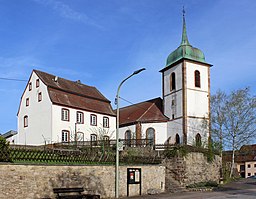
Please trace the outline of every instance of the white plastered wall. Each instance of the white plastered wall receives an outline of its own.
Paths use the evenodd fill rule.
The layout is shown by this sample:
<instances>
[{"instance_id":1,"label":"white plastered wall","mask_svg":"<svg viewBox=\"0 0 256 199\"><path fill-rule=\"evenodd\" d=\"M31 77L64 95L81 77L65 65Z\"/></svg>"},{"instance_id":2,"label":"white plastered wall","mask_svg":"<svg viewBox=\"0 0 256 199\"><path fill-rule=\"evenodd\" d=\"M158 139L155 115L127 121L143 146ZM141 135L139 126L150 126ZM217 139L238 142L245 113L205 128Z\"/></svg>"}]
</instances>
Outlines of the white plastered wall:
<instances>
[{"instance_id":1,"label":"white plastered wall","mask_svg":"<svg viewBox=\"0 0 256 199\"><path fill-rule=\"evenodd\" d=\"M110 137L110 139L115 139L116 119L115 117L86 111L78 109L71 108L57 105L53 105L52 110L53 120L52 124L53 134L53 142L61 142L62 140L61 136L62 134L62 130L66 130L70 132L70 141L74 141L75 139L75 129L76 127L76 132L79 132L77 137L78 141L90 141L90 134L94 134L98 135L98 140L103 134ZM61 118L61 112L62 108L68 109L70 114L69 121L62 121ZM82 112L84 115L84 123L82 124L76 124L76 115L77 111ZM92 114L97 116L97 126L91 126L90 121L90 115ZM103 118L104 116L109 118L109 128L103 128ZM83 138L79 136L79 135L83 135Z\"/></svg>"},{"instance_id":2,"label":"white plastered wall","mask_svg":"<svg viewBox=\"0 0 256 199\"><path fill-rule=\"evenodd\" d=\"M28 84L21 99L20 106L18 114L18 136L17 144L28 145L42 145L46 143L50 143L51 137L51 102L48 93L46 85L39 79L39 86L40 87L36 88L36 80L40 78L33 72L29 81L32 83L32 89L30 92ZM28 117L28 126L24 128L24 117L26 114ZM38 94L40 91L42 94L42 101L38 102ZM29 106L26 106L26 99L29 98Z\"/></svg>"}]
</instances>

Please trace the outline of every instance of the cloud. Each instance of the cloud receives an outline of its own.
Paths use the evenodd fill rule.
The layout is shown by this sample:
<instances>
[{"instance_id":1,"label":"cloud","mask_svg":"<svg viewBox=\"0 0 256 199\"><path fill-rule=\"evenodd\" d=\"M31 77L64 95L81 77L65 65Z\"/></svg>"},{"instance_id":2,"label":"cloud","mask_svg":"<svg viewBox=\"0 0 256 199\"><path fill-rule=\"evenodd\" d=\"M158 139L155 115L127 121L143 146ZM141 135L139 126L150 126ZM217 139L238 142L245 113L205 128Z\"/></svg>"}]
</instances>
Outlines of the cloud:
<instances>
[{"instance_id":1,"label":"cloud","mask_svg":"<svg viewBox=\"0 0 256 199\"><path fill-rule=\"evenodd\" d=\"M96 27L100 29L104 28L103 27L90 18L85 14L74 10L68 5L63 3L63 2L55 0L33 0L33 1L48 7L50 8L60 15L61 17L69 19L75 21L79 22Z\"/></svg>"}]
</instances>

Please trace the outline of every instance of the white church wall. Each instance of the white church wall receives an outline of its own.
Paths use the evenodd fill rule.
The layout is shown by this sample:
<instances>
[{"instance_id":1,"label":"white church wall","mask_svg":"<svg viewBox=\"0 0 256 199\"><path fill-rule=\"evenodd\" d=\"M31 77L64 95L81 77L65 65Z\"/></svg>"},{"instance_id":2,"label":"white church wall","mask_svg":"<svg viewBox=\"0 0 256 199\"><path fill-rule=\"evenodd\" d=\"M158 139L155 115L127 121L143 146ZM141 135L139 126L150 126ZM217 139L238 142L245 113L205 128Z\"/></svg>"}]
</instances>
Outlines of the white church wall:
<instances>
[{"instance_id":1,"label":"white church wall","mask_svg":"<svg viewBox=\"0 0 256 199\"><path fill-rule=\"evenodd\" d=\"M188 131L187 138L188 139L187 144L190 145L196 145L196 142L195 138L198 133L200 134L202 139L201 140L203 146L207 146L208 144L209 130L208 132L206 121L204 119L188 118L187 123L187 127Z\"/></svg>"},{"instance_id":2,"label":"white church wall","mask_svg":"<svg viewBox=\"0 0 256 199\"><path fill-rule=\"evenodd\" d=\"M182 118L178 119L177 119L173 121L168 122L167 133L167 137L169 144L175 144L176 140L175 137L177 133L180 137L180 141L182 144L183 138L183 122Z\"/></svg>"},{"instance_id":3,"label":"white church wall","mask_svg":"<svg viewBox=\"0 0 256 199\"><path fill-rule=\"evenodd\" d=\"M155 131L155 144L161 144L165 143L165 142L167 139L167 134L166 136L167 128L167 122L164 122L160 123L143 123L142 126L142 138L146 139L146 132L148 128L153 128Z\"/></svg>"}]
</instances>

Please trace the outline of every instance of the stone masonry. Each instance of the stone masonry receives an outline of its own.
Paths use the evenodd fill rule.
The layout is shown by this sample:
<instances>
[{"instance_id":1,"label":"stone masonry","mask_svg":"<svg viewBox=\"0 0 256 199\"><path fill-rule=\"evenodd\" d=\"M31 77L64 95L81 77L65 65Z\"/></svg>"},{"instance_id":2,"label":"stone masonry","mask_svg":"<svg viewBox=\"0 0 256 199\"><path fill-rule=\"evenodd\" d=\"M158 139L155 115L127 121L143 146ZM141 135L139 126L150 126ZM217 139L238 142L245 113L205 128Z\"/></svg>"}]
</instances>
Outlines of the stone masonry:
<instances>
[{"instance_id":1,"label":"stone masonry","mask_svg":"<svg viewBox=\"0 0 256 199\"><path fill-rule=\"evenodd\" d=\"M52 189L55 187L83 187L89 193L100 194L101 198L114 198L115 194L115 166L68 166L30 165L4 164L0 164L0 180L1 184L0 189L0 198L17 199L26 199L49 198L55 198ZM130 166L133 168L141 168L142 172L142 194L147 194L148 190L157 190L160 192L164 192L165 182L165 167L157 165L155 166ZM126 196L127 192L127 166L120 166L120 181L119 196ZM139 185L130 185L130 190L129 188L130 195L139 195Z\"/></svg>"},{"instance_id":2,"label":"stone masonry","mask_svg":"<svg viewBox=\"0 0 256 199\"><path fill-rule=\"evenodd\" d=\"M220 156L215 155L212 162L208 162L206 157L201 153L192 152L183 157L175 157L163 160L163 165L166 166L166 190L173 192L179 191L183 189L188 185L197 183L201 182L214 181L219 183L220 175L220 171L222 162Z\"/></svg>"}]
</instances>

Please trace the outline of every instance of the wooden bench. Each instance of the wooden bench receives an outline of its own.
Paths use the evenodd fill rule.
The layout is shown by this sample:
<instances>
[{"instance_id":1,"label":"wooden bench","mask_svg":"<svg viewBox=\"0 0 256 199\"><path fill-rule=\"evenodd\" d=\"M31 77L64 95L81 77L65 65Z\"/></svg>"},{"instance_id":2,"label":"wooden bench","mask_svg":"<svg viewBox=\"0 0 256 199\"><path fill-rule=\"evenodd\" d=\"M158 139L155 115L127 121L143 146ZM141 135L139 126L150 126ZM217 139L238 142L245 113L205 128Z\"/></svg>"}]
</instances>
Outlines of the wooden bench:
<instances>
[{"instance_id":1,"label":"wooden bench","mask_svg":"<svg viewBox=\"0 0 256 199\"><path fill-rule=\"evenodd\" d=\"M56 198L59 199L100 199L100 195L88 194L84 194L84 189L81 187L77 187L79 188L53 188L53 192L56 194Z\"/></svg>"}]
</instances>

